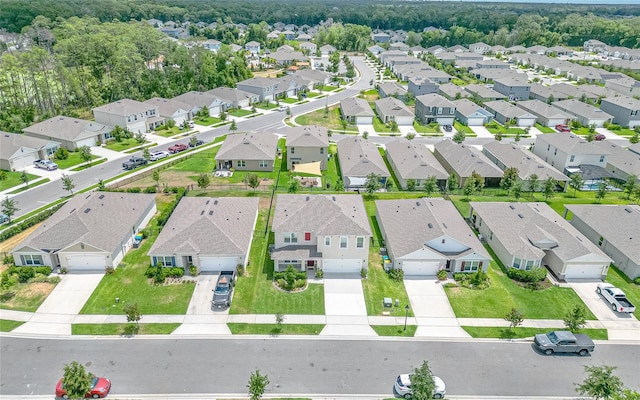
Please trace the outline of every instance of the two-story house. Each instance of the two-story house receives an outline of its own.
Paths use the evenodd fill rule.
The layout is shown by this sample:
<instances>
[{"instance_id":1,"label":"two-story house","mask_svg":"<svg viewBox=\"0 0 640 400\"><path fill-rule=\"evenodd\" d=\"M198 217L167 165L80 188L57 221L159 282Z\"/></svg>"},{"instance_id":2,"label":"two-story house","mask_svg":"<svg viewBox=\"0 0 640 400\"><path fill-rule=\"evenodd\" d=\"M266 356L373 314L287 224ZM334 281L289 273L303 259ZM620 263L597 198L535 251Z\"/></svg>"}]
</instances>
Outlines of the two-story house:
<instances>
[{"instance_id":1,"label":"two-story house","mask_svg":"<svg viewBox=\"0 0 640 400\"><path fill-rule=\"evenodd\" d=\"M251 54L252 56L256 56L260 54L261 47L260 43L255 41L250 41L245 44L245 50Z\"/></svg>"},{"instance_id":2,"label":"two-story house","mask_svg":"<svg viewBox=\"0 0 640 400\"><path fill-rule=\"evenodd\" d=\"M432 93L416 97L415 108L415 112L416 118L424 124L435 122L439 123L441 125L453 125L455 116L456 105L439 94Z\"/></svg>"},{"instance_id":3,"label":"two-story house","mask_svg":"<svg viewBox=\"0 0 640 400\"><path fill-rule=\"evenodd\" d=\"M608 97L601 100L600 109L613 116L613 122L619 125L631 128L632 129L636 126L640 126L640 100L631 97L623 96L617 97Z\"/></svg>"},{"instance_id":4,"label":"two-story house","mask_svg":"<svg viewBox=\"0 0 640 400\"><path fill-rule=\"evenodd\" d=\"M573 134L561 133L553 134L537 135L533 150L534 154L541 158L552 166L566 174L568 174L567 167L577 167L581 165L594 165L602 168L606 168L609 150L595 142L588 142L583 138Z\"/></svg>"},{"instance_id":5,"label":"two-story house","mask_svg":"<svg viewBox=\"0 0 640 400\"><path fill-rule=\"evenodd\" d=\"M248 92L253 93L259 96L259 101L266 101L264 100L274 101L277 88L277 82L271 79L260 77L255 77L236 83L236 87L241 90Z\"/></svg>"},{"instance_id":6,"label":"two-story house","mask_svg":"<svg viewBox=\"0 0 640 400\"><path fill-rule=\"evenodd\" d=\"M160 116L157 106L128 99L123 99L93 109L94 118L97 123L109 126L119 126L133 133L144 133L152 130L166 122Z\"/></svg>"},{"instance_id":7,"label":"two-story house","mask_svg":"<svg viewBox=\"0 0 640 400\"><path fill-rule=\"evenodd\" d=\"M290 265L299 270L321 270L325 273L357 273L368 268L369 245L372 234L363 200L360 195L340 194L327 195L289 194L277 194L272 229L276 240L269 252L276 271L283 271Z\"/></svg>"},{"instance_id":8,"label":"two-story house","mask_svg":"<svg viewBox=\"0 0 640 400\"><path fill-rule=\"evenodd\" d=\"M318 162L320 163L320 169L324 171L327 169L328 150L329 146L328 128L319 126L310 126L301 126L289 127L286 134L287 138L286 142L287 152L287 169L291 171L294 165Z\"/></svg>"},{"instance_id":9,"label":"two-story house","mask_svg":"<svg viewBox=\"0 0 640 400\"><path fill-rule=\"evenodd\" d=\"M493 89L498 92L506 96L510 101L519 100L528 100L530 95L530 85L526 79L518 79L510 77L511 78L502 78L494 80L494 85Z\"/></svg>"}]
</instances>

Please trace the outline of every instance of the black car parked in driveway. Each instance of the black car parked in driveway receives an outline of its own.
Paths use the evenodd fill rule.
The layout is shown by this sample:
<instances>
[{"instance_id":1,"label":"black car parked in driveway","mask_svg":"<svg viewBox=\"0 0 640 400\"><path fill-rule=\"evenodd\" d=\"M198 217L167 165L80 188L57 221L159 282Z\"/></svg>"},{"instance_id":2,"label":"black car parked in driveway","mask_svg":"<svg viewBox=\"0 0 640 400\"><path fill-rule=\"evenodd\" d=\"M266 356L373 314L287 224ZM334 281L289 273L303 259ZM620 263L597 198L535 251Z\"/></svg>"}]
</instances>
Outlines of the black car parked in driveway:
<instances>
[{"instance_id":1,"label":"black car parked in driveway","mask_svg":"<svg viewBox=\"0 0 640 400\"><path fill-rule=\"evenodd\" d=\"M452 132L452 126L450 125L443 125L442 127L445 132Z\"/></svg>"}]
</instances>

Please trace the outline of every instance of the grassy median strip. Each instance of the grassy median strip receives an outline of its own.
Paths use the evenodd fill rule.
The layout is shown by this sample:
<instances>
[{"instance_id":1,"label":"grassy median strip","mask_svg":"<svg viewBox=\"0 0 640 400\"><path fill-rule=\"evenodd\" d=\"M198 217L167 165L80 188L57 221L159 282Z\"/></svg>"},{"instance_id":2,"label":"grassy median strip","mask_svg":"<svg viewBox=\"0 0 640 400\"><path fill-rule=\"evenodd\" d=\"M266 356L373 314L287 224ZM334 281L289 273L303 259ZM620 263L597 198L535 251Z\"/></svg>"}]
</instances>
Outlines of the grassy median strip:
<instances>
[{"instance_id":1,"label":"grassy median strip","mask_svg":"<svg viewBox=\"0 0 640 400\"><path fill-rule=\"evenodd\" d=\"M227 324L232 333L232 334L245 335L249 334L260 335L317 335L321 332L325 325L323 324L283 324L279 325L274 323L272 324L260 324L238 323L229 323Z\"/></svg>"},{"instance_id":2,"label":"grassy median strip","mask_svg":"<svg viewBox=\"0 0 640 400\"><path fill-rule=\"evenodd\" d=\"M372 329L376 332L378 336L389 336L410 337L414 337L418 326L412 325L408 325L405 330L404 325L371 325Z\"/></svg>"},{"instance_id":3,"label":"grassy median strip","mask_svg":"<svg viewBox=\"0 0 640 400\"><path fill-rule=\"evenodd\" d=\"M37 186L50 182L50 178L46 178L32 182L31 183L30 181L28 186L23 186L17 189L10 192L9 194L17 194L30 189Z\"/></svg>"},{"instance_id":4,"label":"grassy median strip","mask_svg":"<svg viewBox=\"0 0 640 400\"><path fill-rule=\"evenodd\" d=\"M566 327L550 328L540 328L518 327L511 330L506 327L482 327L462 326L462 328L474 338L498 338L503 339L526 338L535 336L537 334L542 334L554 330L566 330ZM591 339L598 340L608 340L608 334L606 329L584 329L578 332L588 335Z\"/></svg>"},{"instance_id":5,"label":"grassy median strip","mask_svg":"<svg viewBox=\"0 0 640 400\"><path fill-rule=\"evenodd\" d=\"M127 327L131 325L127 323L110 323L106 324L72 324L72 335L127 335ZM182 324L178 323L147 323L149 324L140 323L138 332L136 334L141 335L170 334Z\"/></svg>"},{"instance_id":6,"label":"grassy median strip","mask_svg":"<svg viewBox=\"0 0 640 400\"><path fill-rule=\"evenodd\" d=\"M25 323L22 321L14 321L10 320L0 319L0 332L9 332L16 328L20 326Z\"/></svg>"}]
</instances>

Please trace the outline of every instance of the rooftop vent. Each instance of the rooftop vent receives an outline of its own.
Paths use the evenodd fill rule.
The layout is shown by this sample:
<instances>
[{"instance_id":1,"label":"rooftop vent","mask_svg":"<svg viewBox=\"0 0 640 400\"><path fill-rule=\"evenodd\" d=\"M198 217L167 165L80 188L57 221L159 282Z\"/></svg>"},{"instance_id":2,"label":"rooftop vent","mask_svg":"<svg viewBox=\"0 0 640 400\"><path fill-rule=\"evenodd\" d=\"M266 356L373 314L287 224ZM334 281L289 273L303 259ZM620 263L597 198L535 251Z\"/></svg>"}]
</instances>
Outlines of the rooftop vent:
<instances>
[{"instance_id":1,"label":"rooftop vent","mask_svg":"<svg viewBox=\"0 0 640 400\"><path fill-rule=\"evenodd\" d=\"M210 200L207 200L205 204L208 205L210 202Z\"/></svg>"},{"instance_id":2,"label":"rooftop vent","mask_svg":"<svg viewBox=\"0 0 640 400\"><path fill-rule=\"evenodd\" d=\"M71 214L75 212L76 210L76 208L75 208L71 210L70 213Z\"/></svg>"},{"instance_id":3,"label":"rooftop vent","mask_svg":"<svg viewBox=\"0 0 640 400\"><path fill-rule=\"evenodd\" d=\"M309 201L310 200L310 196L306 196L306 201Z\"/></svg>"},{"instance_id":4,"label":"rooftop vent","mask_svg":"<svg viewBox=\"0 0 640 400\"><path fill-rule=\"evenodd\" d=\"M432 229L433 227L432 223L428 223L427 225L429 229Z\"/></svg>"},{"instance_id":5,"label":"rooftop vent","mask_svg":"<svg viewBox=\"0 0 640 400\"><path fill-rule=\"evenodd\" d=\"M208 214L210 216L214 215L213 214L213 210L210 210Z\"/></svg>"},{"instance_id":6,"label":"rooftop vent","mask_svg":"<svg viewBox=\"0 0 640 400\"><path fill-rule=\"evenodd\" d=\"M218 204L218 200L214 200L214 205L217 205Z\"/></svg>"},{"instance_id":7,"label":"rooftop vent","mask_svg":"<svg viewBox=\"0 0 640 400\"><path fill-rule=\"evenodd\" d=\"M332 196L332 200L335 202L336 201L336 197L334 196Z\"/></svg>"},{"instance_id":8,"label":"rooftop vent","mask_svg":"<svg viewBox=\"0 0 640 400\"><path fill-rule=\"evenodd\" d=\"M632 213L632 210L628 208L623 209L628 213Z\"/></svg>"},{"instance_id":9,"label":"rooftop vent","mask_svg":"<svg viewBox=\"0 0 640 400\"><path fill-rule=\"evenodd\" d=\"M524 215L520 213L518 215L519 218L524 219Z\"/></svg>"},{"instance_id":10,"label":"rooftop vent","mask_svg":"<svg viewBox=\"0 0 640 400\"><path fill-rule=\"evenodd\" d=\"M90 208L86 208L84 211L85 214L89 213L91 210Z\"/></svg>"},{"instance_id":11,"label":"rooftop vent","mask_svg":"<svg viewBox=\"0 0 640 400\"><path fill-rule=\"evenodd\" d=\"M513 205L509 205L509 208L513 210L515 210L515 206Z\"/></svg>"},{"instance_id":12,"label":"rooftop vent","mask_svg":"<svg viewBox=\"0 0 640 400\"><path fill-rule=\"evenodd\" d=\"M103 199L105 197L104 194L101 194L99 197L99 199Z\"/></svg>"},{"instance_id":13,"label":"rooftop vent","mask_svg":"<svg viewBox=\"0 0 640 400\"><path fill-rule=\"evenodd\" d=\"M444 223L442 223L442 226L446 229L448 229L447 225Z\"/></svg>"},{"instance_id":14,"label":"rooftop vent","mask_svg":"<svg viewBox=\"0 0 640 400\"><path fill-rule=\"evenodd\" d=\"M203 213L206 211L202 210L200 214L201 216L205 214Z\"/></svg>"},{"instance_id":15,"label":"rooftop vent","mask_svg":"<svg viewBox=\"0 0 640 400\"><path fill-rule=\"evenodd\" d=\"M420 202L418 201L416 201L416 206L420 206Z\"/></svg>"}]
</instances>

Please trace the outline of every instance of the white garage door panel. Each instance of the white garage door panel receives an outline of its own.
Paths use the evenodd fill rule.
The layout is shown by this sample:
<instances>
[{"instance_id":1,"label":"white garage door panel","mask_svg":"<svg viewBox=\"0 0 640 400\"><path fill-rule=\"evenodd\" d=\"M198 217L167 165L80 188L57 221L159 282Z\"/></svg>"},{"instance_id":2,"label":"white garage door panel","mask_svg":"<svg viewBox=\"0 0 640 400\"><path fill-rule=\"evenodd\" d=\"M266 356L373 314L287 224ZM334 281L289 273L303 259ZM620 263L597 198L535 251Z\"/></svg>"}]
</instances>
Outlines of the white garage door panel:
<instances>
[{"instance_id":1,"label":"white garage door panel","mask_svg":"<svg viewBox=\"0 0 640 400\"><path fill-rule=\"evenodd\" d=\"M468 126L483 126L484 122L484 118L469 118L467 122L468 122Z\"/></svg>"},{"instance_id":2,"label":"white garage door panel","mask_svg":"<svg viewBox=\"0 0 640 400\"><path fill-rule=\"evenodd\" d=\"M602 273L603 267L599 265L568 265L566 269L565 279L581 279L596 278L600 278Z\"/></svg>"},{"instance_id":3,"label":"white garage door panel","mask_svg":"<svg viewBox=\"0 0 640 400\"><path fill-rule=\"evenodd\" d=\"M87 138L89 139L84 139L80 141L77 142L77 146L78 148L84 146L92 147L96 146L96 139L94 138Z\"/></svg>"},{"instance_id":4,"label":"white garage door panel","mask_svg":"<svg viewBox=\"0 0 640 400\"><path fill-rule=\"evenodd\" d=\"M36 159L36 155L34 154L28 154L30 155L26 155L14 158L12 161L12 165L13 169L17 170L21 170L28 166L31 166Z\"/></svg>"},{"instance_id":5,"label":"white garage door panel","mask_svg":"<svg viewBox=\"0 0 640 400\"><path fill-rule=\"evenodd\" d=\"M323 272L328 273L359 273L362 268L362 259L325 259L322 266Z\"/></svg>"},{"instance_id":6,"label":"white garage door panel","mask_svg":"<svg viewBox=\"0 0 640 400\"><path fill-rule=\"evenodd\" d=\"M107 265L107 263L104 255L92 255L81 254L77 255L70 255L66 257L68 269L71 271L103 271Z\"/></svg>"},{"instance_id":7,"label":"white garage door panel","mask_svg":"<svg viewBox=\"0 0 640 400\"><path fill-rule=\"evenodd\" d=\"M235 257L202 257L200 260L200 267L201 271L208 272L230 271L236 269L239 260Z\"/></svg>"},{"instance_id":8,"label":"white garage door panel","mask_svg":"<svg viewBox=\"0 0 640 400\"><path fill-rule=\"evenodd\" d=\"M439 262L417 261L406 261L401 265L405 275L437 275L440 266Z\"/></svg>"}]
</instances>

